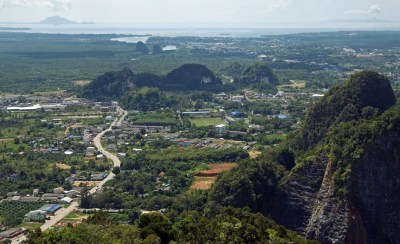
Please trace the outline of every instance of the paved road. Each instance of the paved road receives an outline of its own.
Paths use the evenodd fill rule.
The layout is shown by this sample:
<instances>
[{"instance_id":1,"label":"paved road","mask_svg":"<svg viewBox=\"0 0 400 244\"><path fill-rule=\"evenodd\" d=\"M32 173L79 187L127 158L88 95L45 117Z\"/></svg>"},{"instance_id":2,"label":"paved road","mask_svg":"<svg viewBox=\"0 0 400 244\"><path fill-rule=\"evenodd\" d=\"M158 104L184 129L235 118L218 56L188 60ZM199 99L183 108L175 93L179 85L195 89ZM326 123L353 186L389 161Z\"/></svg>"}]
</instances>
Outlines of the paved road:
<instances>
[{"instance_id":1,"label":"paved road","mask_svg":"<svg viewBox=\"0 0 400 244\"><path fill-rule=\"evenodd\" d=\"M124 120L128 113L120 108L119 107L119 112L122 116L118 119L113 121L109 128L103 131L96 136L93 140L94 144L98 151L105 155L105 156L113 161L113 164L115 168L117 166L120 167L121 163L120 159L118 157L111 153L105 150L101 144L101 139L104 134L110 131L111 131L113 126L120 126L123 120ZM94 194L98 188L100 188L107 182L115 177L115 175L110 171L109 175L101 182L95 187L90 190L88 194Z\"/></svg>"},{"instance_id":2,"label":"paved road","mask_svg":"<svg viewBox=\"0 0 400 244\"><path fill-rule=\"evenodd\" d=\"M116 166L120 167L121 163L120 159L104 149L101 144L101 138L106 132L111 131L113 126L120 126L122 122L128 114L126 111L119 107L118 112L119 116L112 122L109 128L99 133L93 140L95 146L97 150L109 158L113 161L114 167ZM61 220L69 214L78 208L79 203L75 201L70 204L69 207L60 210L56 212L55 216L51 217L51 219L46 221L40 228L43 232L44 231L57 224ZM108 176L96 186L89 190L89 194L93 194L107 182L116 176L110 171ZM22 241L26 240L26 235L21 235L11 240L13 244L21 243Z\"/></svg>"}]
</instances>

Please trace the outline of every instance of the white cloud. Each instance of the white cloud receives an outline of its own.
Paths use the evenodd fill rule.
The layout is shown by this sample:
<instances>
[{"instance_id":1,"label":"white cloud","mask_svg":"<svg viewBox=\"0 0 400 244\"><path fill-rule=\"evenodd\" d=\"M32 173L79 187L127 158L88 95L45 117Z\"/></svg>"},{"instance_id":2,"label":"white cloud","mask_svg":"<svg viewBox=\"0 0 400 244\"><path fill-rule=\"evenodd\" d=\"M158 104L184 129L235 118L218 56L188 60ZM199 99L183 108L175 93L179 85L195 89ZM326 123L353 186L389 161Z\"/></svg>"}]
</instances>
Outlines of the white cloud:
<instances>
[{"instance_id":1,"label":"white cloud","mask_svg":"<svg viewBox=\"0 0 400 244\"><path fill-rule=\"evenodd\" d=\"M376 4L369 6L369 8L364 10L362 9L350 10L345 12L345 14L376 14L381 12L383 10Z\"/></svg>"},{"instance_id":2,"label":"white cloud","mask_svg":"<svg viewBox=\"0 0 400 244\"><path fill-rule=\"evenodd\" d=\"M278 10L285 9L289 6L292 1L293 0L275 0L266 8L261 12L266 13L270 13Z\"/></svg>"},{"instance_id":3,"label":"white cloud","mask_svg":"<svg viewBox=\"0 0 400 244\"><path fill-rule=\"evenodd\" d=\"M51 9L55 11L69 10L72 6L70 0L0 0L0 8L30 8L34 7L45 8Z\"/></svg>"}]
</instances>

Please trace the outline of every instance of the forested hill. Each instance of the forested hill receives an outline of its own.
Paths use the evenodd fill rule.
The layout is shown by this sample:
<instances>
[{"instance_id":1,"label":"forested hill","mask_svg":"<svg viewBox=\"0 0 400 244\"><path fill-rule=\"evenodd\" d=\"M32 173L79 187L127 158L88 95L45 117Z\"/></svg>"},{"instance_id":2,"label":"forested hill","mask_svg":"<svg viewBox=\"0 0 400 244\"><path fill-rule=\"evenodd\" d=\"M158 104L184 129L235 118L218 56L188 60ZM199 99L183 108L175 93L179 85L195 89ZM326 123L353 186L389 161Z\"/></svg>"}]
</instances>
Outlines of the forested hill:
<instances>
[{"instance_id":1,"label":"forested hill","mask_svg":"<svg viewBox=\"0 0 400 244\"><path fill-rule=\"evenodd\" d=\"M189 90L216 90L223 89L221 80L214 75L206 66L198 64L186 64L171 71L166 77L160 76L150 73L143 73L135 74L128 68L115 72L108 72L96 78L90 84L83 88L82 95L85 97L98 100L113 99L117 99L123 96L125 93L130 91L136 87L142 87L146 86L151 87L156 87L162 90L172 90L176 91Z\"/></svg>"},{"instance_id":2,"label":"forested hill","mask_svg":"<svg viewBox=\"0 0 400 244\"><path fill-rule=\"evenodd\" d=\"M323 139L331 126L343 122L364 118L368 118L374 115L380 114L394 105L396 101L390 82L385 76L381 75L376 72L367 70L352 75L349 81L342 85L332 89L321 101L312 106L309 112L303 128L300 143L301 148L305 149L316 144Z\"/></svg>"},{"instance_id":3,"label":"forested hill","mask_svg":"<svg viewBox=\"0 0 400 244\"><path fill-rule=\"evenodd\" d=\"M400 184L398 180L400 173L400 106L394 106L396 101L387 78L372 71L363 71L352 76L348 82L334 89L319 103L310 110L309 118L302 131L306 135L316 135L305 146L314 145L308 149L300 150L304 144L301 136L296 139L290 138L288 144L272 149L261 157L242 165L221 177L213 187L210 197L216 209L219 206L249 207L254 211L259 211L271 217L279 223L302 234L308 238L318 240L324 243L398 243L397 233L400 228L400 221L397 217L400 213Z\"/></svg>"},{"instance_id":4,"label":"forested hill","mask_svg":"<svg viewBox=\"0 0 400 244\"><path fill-rule=\"evenodd\" d=\"M130 69L126 68L121 71L117 72L108 72L98 77L85 87L83 91L83 96L91 99L102 100L108 98L115 99L122 96L126 92L130 90L135 86L134 81L134 73Z\"/></svg>"},{"instance_id":5,"label":"forested hill","mask_svg":"<svg viewBox=\"0 0 400 244\"><path fill-rule=\"evenodd\" d=\"M255 63L244 70L241 76L237 81L239 83L247 85L250 85L258 83L269 83L274 84L279 83L279 81L277 77L269 66L265 63Z\"/></svg>"},{"instance_id":6,"label":"forested hill","mask_svg":"<svg viewBox=\"0 0 400 244\"><path fill-rule=\"evenodd\" d=\"M207 68L206 66L198 64L186 64L170 72L166 77L165 82L165 86L171 89L175 89L173 88L180 89L188 90L199 89L205 89L211 87L215 87L222 84L221 80L216 78L212 71Z\"/></svg>"}]
</instances>

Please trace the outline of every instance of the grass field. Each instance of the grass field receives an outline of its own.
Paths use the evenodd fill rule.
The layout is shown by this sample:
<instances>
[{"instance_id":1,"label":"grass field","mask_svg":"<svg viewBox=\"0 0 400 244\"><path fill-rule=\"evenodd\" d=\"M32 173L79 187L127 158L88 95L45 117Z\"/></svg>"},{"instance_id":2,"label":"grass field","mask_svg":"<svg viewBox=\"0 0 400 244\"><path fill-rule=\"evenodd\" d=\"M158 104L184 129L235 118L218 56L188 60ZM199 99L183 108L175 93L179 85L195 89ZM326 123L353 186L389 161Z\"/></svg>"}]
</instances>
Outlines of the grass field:
<instances>
[{"instance_id":1,"label":"grass field","mask_svg":"<svg viewBox=\"0 0 400 244\"><path fill-rule=\"evenodd\" d=\"M63 219L62 218L62 222L73 222L82 221L82 220L87 218L91 215L89 214L88 214L80 212L72 212Z\"/></svg>"},{"instance_id":2,"label":"grass field","mask_svg":"<svg viewBox=\"0 0 400 244\"><path fill-rule=\"evenodd\" d=\"M293 84L287 84L278 86L278 88L293 88L304 89L306 86L306 82L308 81L302 80L291 80L291 83Z\"/></svg>"},{"instance_id":3,"label":"grass field","mask_svg":"<svg viewBox=\"0 0 400 244\"><path fill-rule=\"evenodd\" d=\"M220 118L196 118L194 119L190 119L190 122L198 127L213 126L221 124L225 124L223 120Z\"/></svg>"}]
</instances>

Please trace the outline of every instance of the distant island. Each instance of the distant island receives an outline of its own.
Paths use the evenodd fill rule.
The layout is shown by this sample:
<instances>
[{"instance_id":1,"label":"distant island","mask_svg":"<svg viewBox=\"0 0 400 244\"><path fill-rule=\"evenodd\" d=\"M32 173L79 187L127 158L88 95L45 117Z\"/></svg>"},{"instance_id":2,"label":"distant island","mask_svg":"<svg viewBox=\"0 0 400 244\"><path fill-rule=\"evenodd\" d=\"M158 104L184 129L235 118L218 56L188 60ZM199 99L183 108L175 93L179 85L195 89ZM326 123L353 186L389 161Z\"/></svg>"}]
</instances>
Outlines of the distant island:
<instances>
[{"instance_id":1,"label":"distant island","mask_svg":"<svg viewBox=\"0 0 400 244\"><path fill-rule=\"evenodd\" d=\"M31 28L27 28L11 27L0 27L0 31L9 31L24 30L31 30Z\"/></svg>"},{"instance_id":2,"label":"distant island","mask_svg":"<svg viewBox=\"0 0 400 244\"><path fill-rule=\"evenodd\" d=\"M76 24L94 24L94 22L79 22L71 21L65 18L58 16L53 16L49 17L38 23L41 24L48 24L59 25Z\"/></svg>"}]
</instances>

